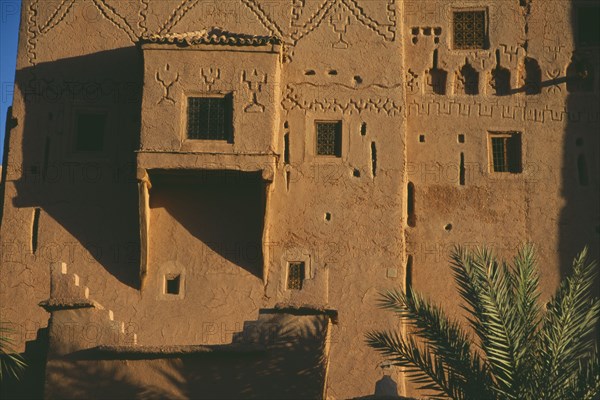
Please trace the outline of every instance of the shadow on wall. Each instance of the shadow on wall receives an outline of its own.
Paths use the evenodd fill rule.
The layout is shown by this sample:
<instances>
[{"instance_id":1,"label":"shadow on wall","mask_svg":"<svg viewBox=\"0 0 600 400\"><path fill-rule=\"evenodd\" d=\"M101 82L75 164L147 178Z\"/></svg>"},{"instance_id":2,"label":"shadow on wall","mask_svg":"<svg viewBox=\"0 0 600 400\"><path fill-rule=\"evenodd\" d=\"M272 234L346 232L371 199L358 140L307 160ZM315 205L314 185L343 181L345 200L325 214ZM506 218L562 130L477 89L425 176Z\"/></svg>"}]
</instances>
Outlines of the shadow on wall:
<instances>
[{"instance_id":1,"label":"shadow on wall","mask_svg":"<svg viewBox=\"0 0 600 400\"><path fill-rule=\"evenodd\" d=\"M37 335L35 340L26 342L25 352L21 354L27 365L23 375L18 381L9 375L3 376L0 386L0 399L41 399L45 396L43 392L46 366L46 358L48 347L48 329L44 328L37 331Z\"/></svg>"},{"instance_id":2,"label":"shadow on wall","mask_svg":"<svg viewBox=\"0 0 600 400\"><path fill-rule=\"evenodd\" d=\"M46 264L51 261L98 263L119 280L132 287L139 287L139 233L137 187L135 172L135 151L138 147L141 103L141 56L135 46L46 63L18 70L16 81L25 98L25 125L23 129L23 175L16 183L17 194L13 201L15 207L32 207L31 242L23 245ZM70 239L68 235L48 228L55 221L75 239ZM19 155L12 155L11 162L18 164ZM78 251L77 241L85 248Z\"/></svg>"},{"instance_id":3,"label":"shadow on wall","mask_svg":"<svg viewBox=\"0 0 600 400\"><path fill-rule=\"evenodd\" d=\"M257 277L262 278L263 257L262 252L262 240L265 210L265 185L260 172L253 173L217 170L213 171L203 171L170 173L163 171L151 171L150 209L164 208L175 221L167 221L157 226L154 218L150 226L151 237L158 236L159 243L169 243L169 235L178 232L172 227L166 225L175 222L203 244L193 241L189 242L190 250L196 254L205 255L204 245L230 262L239 266ZM166 254L166 260L177 258L177 254ZM183 235L176 234L179 240L184 240ZM169 249L161 250L161 253L168 253Z\"/></svg>"},{"instance_id":4,"label":"shadow on wall","mask_svg":"<svg viewBox=\"0 0 600 400\"><path fill-rule=\"evenodd\" d=\"M598 18L600 18L600 7L598 3L573 3L571 14L571 23L576 45L569 65L566 70L566 89L568 93L566 104L571 114L565 132L563 167L561 171L562 193L565 203L561 212L559 231L559 247L561 271L562 277L571 272L572 259L582 250L584 245L589 246L590 259L600 260L600 142L598 133L600 126L598 107L600 102L599 67L600 33L598 27ZM596 114L592 115L577 111L586 109L588 104L595 104Z\"/></svg>"},{"instance_id":5,"label":"shadow on wall","mask_svg":"<svg viewBox=\"0 0 600 400\"><path fill-rule=\"evenodd\" d=\"M263 343L251 343L257 347L247 347L244 352L222 346L214 351L197 351L183 355L176 351L166 352L158 350L152 355L137 353L135 347L130 348L130 352L106 351L96 348L51 361L48 366L48 382L46 395L52 398L95 398L101 393L104 398L132 398L147 399L170 398L201 398L220 399L243 398L279 399L294 398L322 398L326 372L328 318L323 316L299 317L287 314L278 314L261 328L268 328L267 342Z\"/></svg>"}]
</instances>

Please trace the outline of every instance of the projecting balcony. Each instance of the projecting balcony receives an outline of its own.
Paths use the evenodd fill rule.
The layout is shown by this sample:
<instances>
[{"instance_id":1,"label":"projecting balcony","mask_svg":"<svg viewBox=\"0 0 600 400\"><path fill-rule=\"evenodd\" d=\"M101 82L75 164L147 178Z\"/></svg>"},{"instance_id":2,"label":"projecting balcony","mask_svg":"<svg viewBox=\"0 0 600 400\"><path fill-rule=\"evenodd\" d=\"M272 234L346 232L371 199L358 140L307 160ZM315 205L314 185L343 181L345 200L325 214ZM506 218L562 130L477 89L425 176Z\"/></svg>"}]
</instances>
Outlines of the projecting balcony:
<instances>
[{"instance_id":1,"label":"projecting balcony","mask_svg":"<svg viewBox=\"0 0 600 400\"><path fill-rule=\"evenodd\" d=\"M278 125L280 58L280 40L274 37L235 34L214 28L208 30L179 34L153 35L142 39L141 44L144 60L144 85L140 147L137 159L138 167L142 169L214 169L247 171L270 170L275 161L276 138L274 134Z\"/></svg>"}]
</instances>

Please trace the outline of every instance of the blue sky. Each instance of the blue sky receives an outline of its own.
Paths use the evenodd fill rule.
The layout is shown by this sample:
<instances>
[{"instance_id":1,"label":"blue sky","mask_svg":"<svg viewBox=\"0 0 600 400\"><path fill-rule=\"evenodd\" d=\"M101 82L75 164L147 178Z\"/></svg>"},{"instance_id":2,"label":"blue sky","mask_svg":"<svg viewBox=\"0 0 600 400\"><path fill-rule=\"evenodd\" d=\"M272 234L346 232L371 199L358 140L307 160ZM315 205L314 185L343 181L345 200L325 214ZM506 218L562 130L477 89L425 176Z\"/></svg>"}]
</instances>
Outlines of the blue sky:
<instances>
[{"instance_id":1,"label":"blue sky","mask_svg":"<svg viewBox=\"0 0 600 400\"><path fill-rule=\"evenodd\" d=\"M14 81L16 60L21 0L0 0L0 99L1 104L0 109L0 161L3 153L6 116L7 109L12 103L12 99L14 88Z\"/></svg>"}]
</instances>

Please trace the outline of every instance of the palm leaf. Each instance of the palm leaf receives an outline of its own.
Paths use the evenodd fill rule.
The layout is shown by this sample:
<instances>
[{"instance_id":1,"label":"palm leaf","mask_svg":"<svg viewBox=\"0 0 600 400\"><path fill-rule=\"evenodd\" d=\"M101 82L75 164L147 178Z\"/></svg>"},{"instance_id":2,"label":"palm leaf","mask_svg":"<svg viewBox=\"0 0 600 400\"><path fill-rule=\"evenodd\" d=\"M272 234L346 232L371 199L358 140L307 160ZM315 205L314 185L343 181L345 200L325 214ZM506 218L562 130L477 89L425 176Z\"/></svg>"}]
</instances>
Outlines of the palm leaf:
<instances>
[{"instance_id":1,"label":"palm leaf","mask_svg":"<svg viewBox=\"0 0 600 400\"><path fill-rule=\"evenodd\" d=\"M480 399L493 397L487 390L491 378L477 353L472 354L470 345L471 340L455 321L451 321L439 307L432 305L417 293L409 289L408 294L397 291L390 291L382 295L379 304L380 308L392 310L413 329L411 333L423 339L424 343L431 348L447 368L448 372L452 374L457 386L460 386L466 398Z\"/></svg>"},{"instance_id":2,"label":"palm leaf","mask_svg":"<svg viewBox=\"0 0 600 400\"><path fill-rule=\"evenodd\" d=\"M569 387L569 382L575 378L581 362L589 357L589 349L593 347L594 341L593 333L600 314L600 304L597 298L590 299L590 295L596 274L595 269L595 262L587 263L587 247L575 258L572 275L563 280L556 294L547 305L547 310L542 327L539 347L540 357L540 363L537 373L540 386L539 390L549 399L558 399L564 397L565 388Z\"/></svg>"},{"instance_id":3,"label":"palm leaf","mask_svg":"<svg viewBox=\"0 0 600 400\"><path fill-rule=\"evenodd\" d=\"M503 397L509 399L517 399L520 392L521 380L517 372L521 370L520 365L521 343L515 340L518 322L514 300L515 296L515 280L510 270L506 264L497 262L492 252L484 248L476 250L473 257L463 249L459 247L454 250L452 257L452 266L461 296L469 305L465 308L471 316L470 321L481 342L481 347L485 354L491 370L496 380L495 390Z\"/></svg>"},{"instance_id":4,"label":"palm leaf","mask_svg":"<svg viewBox=\"0 0 600 400\"><path fill-rule=\"evenodd\" d=\"M456 385L453 374L446 374L446 366L441 358L437 356L428 346L421 346L412 338L403 338L394 332L380 331L373 331L366 334L366 341L369 346L375 349L397 366L404 367L404 371L410 380L419 385L420 390L434 391L430 396L434 399L445 399L449 397L456 400L461 400L465 399L462 389Z\"/></svg>"},{"instance_id":5,"label":"palm leaf","mask_svg":"<svg viewBox=\"0 0 600 400\"><path fill-rule=\"evenodd\" d=\"M13 330L4 326L0 322L0 382L4 380L6 376L9 376L19 380L26 366L25 362L21 355L15 352L13 348L13 341L9 335L13 333Z\"/></svg>"}]
</instances>

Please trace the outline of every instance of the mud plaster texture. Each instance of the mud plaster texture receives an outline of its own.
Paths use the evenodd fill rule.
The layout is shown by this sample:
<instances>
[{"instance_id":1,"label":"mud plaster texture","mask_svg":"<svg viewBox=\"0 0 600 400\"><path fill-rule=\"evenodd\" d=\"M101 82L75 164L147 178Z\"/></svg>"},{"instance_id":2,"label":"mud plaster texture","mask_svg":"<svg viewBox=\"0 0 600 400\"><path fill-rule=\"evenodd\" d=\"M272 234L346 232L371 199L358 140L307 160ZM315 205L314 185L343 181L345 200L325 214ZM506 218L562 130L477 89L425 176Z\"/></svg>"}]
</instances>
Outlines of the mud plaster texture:
<instances>
[{"instance_id":1,"label":"mud plaster texture","mask_svg":"<svg viewBox=\"0 0 600 400\"><path fill-rule=\"evenodd\" d=\"M553 292L577 251L588 244L595 259L599 254L599 48L580 35L582 8L599 6L597 1L553 1L247 0L218 2L155 0L23 0L13 110L7 132L2 184L0 315L14 326L20 352L49 337L45 387L46 397L85 397L104 389L118 375L112 394L130 397L281 397L297 395L341 399L374 395L383 376L378 355L364 344L364 333L372 329L402 329L398 321L375 306L378 292L411 284L458 317L461 313L447 258L453 245L493 245L500 257L511 257L521 242L533 242L537 248L545 299ZM186 137L188 97L229 97L232 141L192 140ZM455 12L484 12L484 39L481 48L458 49L455 40ZM495 134L519 136L519 173L495 172L491 157L491 136ZM102 149L91 153L77 150L78 115L101 115L105 122ZM342 121L338 156L317 155L316 123ZM403 396L421 396L397 369L386 372ZM305 263L302 290L288 289L289 263ZM167 280L177 278L179 293L167 294ZM278 381L281 385L265 393L265 384Z\"/></svg>"}]
</instances>

